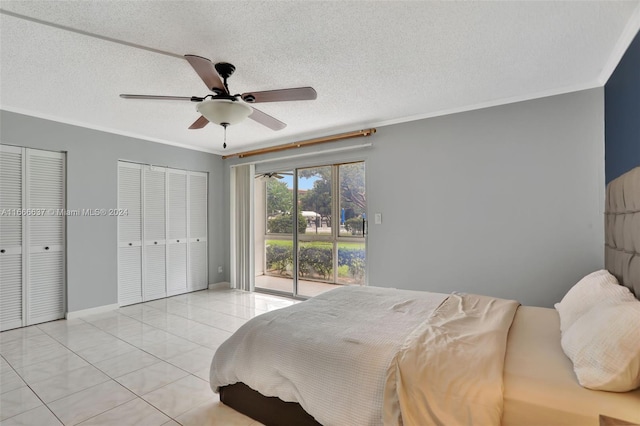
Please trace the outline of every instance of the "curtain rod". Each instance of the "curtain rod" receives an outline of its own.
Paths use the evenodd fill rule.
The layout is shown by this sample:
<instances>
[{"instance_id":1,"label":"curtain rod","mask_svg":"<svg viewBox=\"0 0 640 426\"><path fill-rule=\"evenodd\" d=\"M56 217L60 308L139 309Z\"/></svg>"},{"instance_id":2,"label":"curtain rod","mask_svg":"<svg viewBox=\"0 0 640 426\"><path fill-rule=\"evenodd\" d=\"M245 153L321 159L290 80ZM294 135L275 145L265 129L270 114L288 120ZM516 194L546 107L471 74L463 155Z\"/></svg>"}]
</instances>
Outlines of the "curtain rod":
<instances>
[{"instance_id":1,"label":"curtain rod","mask_svg":"<svg viewBox=\"0 0 640 426\"><path fill-rule=\"evenodd\" d=\"M261 160L253 161L249 161L242 163L231 165L230 168L233 168L246 165L253 164L255 165L280 161L303 157L326 154L345 151L360 149L365 148L372 146L372 143L367 143L337 148L333 148L316 152L311 152L295 154L276 158L265 159Z\"/></svg>"},{"instance_id":2,"label":"curtain rod","mask_svg":"<svg viewBox=\"0 0 640 426\"><path fill-rule=\"evenodd\" d=\"M222 159L226 159L235 157L242 158L268 153L276 152L320 144L358 137L368 137L376 132L376 128L371 128L362 130L328 136L298 142L294 142L276 146L263 148L259 149L232 154L222 157Z\"/></svg>"}]
</instances>

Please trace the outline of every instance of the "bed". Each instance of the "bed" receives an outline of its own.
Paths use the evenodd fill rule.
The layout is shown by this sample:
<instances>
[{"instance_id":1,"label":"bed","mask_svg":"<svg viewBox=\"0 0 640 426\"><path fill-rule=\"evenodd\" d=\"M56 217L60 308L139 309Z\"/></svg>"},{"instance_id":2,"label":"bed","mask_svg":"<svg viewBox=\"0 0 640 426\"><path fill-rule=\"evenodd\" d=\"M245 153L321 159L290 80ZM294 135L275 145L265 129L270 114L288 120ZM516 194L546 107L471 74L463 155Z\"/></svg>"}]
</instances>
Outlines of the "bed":
<instances>
[{"instance_id":1,"label":"bed","mask_svg":"<svg viewBox=\"0 0 640 426\"><path fill-rule=\"evenodd\" d=\"M533 425L598 425L601 414L640 424L640 389L626 392L611 392L587 389L579 384L572 363L561 347L561 318L555 309L521 306L515 302L473 295L455 294L449 295L388 289L347 287L333 291L297 305L254 318L222 345L213 359L210 382L223 403L267 425L472 424ZM618 282L640 296L640 167L608 184L605 220L605 266ZM307 321L310 331L301 331L298 323ZM367 318L366 325L356 319L363 316ZM475 319L480 328L469 325Z\"/></svg>"}]
</instances>

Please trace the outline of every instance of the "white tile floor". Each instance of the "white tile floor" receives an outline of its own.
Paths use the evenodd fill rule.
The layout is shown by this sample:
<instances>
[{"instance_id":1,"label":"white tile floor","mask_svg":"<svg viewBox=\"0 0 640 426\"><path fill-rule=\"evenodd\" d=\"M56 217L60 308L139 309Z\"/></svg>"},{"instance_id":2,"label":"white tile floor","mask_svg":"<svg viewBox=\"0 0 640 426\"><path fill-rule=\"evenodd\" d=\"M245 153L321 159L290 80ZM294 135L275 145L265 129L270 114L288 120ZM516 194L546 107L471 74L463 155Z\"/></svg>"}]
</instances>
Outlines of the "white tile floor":
<instances>
[{"instance_id":1,"label":"white tile floor","mask_svg":"<svg viewBox=\"0 0 640 426\"><path fill-rule=\"evenodd\" d=\"M19 425L45 426L50 425L194 425L226 425L255 426L260 424L222 404L209 387L209 366L216 348L248 319L265 312L287 306L298 302L274 296L230 290L206 290L121 308L114 311L73 320L61 320L0 333L0 426Z\"/></svg>"}]
</instances>

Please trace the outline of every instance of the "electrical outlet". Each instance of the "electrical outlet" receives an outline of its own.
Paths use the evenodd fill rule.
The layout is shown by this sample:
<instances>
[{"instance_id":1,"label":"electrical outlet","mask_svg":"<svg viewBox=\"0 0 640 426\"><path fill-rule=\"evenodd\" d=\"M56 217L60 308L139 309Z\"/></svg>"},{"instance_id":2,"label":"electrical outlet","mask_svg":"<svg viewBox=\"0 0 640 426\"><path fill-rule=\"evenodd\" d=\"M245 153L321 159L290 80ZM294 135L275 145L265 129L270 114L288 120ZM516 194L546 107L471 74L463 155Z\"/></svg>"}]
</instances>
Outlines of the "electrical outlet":
<instances>
[{"instance_id":1,"label":"electrical outlet","mask_svg":"<svg viewBox=\"0 0 640 426\"><path fill-rule=\"evenodd\" d=\"M223 268L222 266L218 266L218 273L223 273Z\"/></svg>"}]
</instances>

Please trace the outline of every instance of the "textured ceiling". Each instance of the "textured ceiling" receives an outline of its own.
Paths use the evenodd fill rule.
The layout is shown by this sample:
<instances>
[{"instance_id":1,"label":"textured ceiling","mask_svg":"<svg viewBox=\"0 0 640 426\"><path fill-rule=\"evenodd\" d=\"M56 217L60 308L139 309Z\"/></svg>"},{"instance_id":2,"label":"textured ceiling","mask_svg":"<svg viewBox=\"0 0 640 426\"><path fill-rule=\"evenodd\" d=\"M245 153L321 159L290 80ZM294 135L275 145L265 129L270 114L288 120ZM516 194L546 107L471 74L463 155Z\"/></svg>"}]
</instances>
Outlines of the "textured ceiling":
<instances>
[{"instance_id":1,"label":"textured ceiling","mask_svg":"<svg viewBox=\"0 0 640 426\"><path fill-rule=\"evenodd\" d=\"M223 154L341 132L599 86L603 84L640 26L640 1L564 2L329 2L91 1L1 1L0 6L0 108L136 137ZM222 128L211 124L200 130L186 129L198 117L193 102L121 100L119 93L192 96L203 96L209 93L187 61L178 56L190 53L235 64L238 69L228 82L232 93L312 85L318 93L318 100L255 105L289 125L278 133L249 120L228 128L227 150L222 150Z\"/></svg>"}]
</instances>

